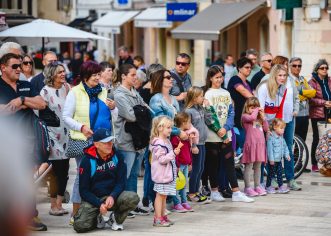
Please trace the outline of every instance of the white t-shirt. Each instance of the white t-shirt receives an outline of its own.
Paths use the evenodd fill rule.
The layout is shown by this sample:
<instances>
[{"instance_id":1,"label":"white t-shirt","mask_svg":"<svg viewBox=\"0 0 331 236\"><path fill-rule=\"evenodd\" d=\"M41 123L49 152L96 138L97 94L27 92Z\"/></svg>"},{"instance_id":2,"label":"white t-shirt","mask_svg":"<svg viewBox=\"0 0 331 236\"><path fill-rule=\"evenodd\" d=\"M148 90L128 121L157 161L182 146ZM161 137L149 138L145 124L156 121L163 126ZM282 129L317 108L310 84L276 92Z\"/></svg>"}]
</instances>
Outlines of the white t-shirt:
<instances>
[{"instance_id":1,"label":"white t-shirt","mask_svg":"<svg viewBox=\"0 0 331 236\"><path fill-rule=\"evenodd\" d=\"M205 94L205 98L209 101L210 105L214 107L217 116L220 123L221 127L223 127L228 117L229 107L232 104L232 100L229 92L223 88L217 89L210 88ZM208 130L208 136L206 142L222 142L223 140L213 131L209 129ZM231 140L232 132L230 131L227 132L227 137Z\"/></svg>"}]
</instances>

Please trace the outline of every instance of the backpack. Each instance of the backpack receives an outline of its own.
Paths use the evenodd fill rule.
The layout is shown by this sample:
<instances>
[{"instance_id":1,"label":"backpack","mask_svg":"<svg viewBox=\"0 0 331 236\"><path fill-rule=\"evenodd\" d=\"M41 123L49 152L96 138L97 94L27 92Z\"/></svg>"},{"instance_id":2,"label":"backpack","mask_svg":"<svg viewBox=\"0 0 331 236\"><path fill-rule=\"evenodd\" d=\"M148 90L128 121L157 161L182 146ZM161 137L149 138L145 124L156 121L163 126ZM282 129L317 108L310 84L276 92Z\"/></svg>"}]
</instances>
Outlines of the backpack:
<instances>
[{"instance_id":1,"label":"backpack","mask_svg":"<svg viewBox=\"0 0 331 236\"><path fill-rule=\"evenodd\" d=\"M91 177L93 177L96 172L97 166L96 159L94 159L90 158L91 172ZM112 158L112 160L117 167L118 159L116 155L115 154Z\"/></svg>"},{"instance_id":2,"label":"backpack","mask_svg":"<svg viewBox=\"0 0 331 236\"><path fill-rule=\"evenodd\" d=\"M35 139L34 148L34 153L36 156L37 160L37 164L39 164L47 162L50 154L51 146L48 130L46 123L34 115L32 119L32 126L34 134Z\"/></svg>"},{"instance_id":3,"label":"backpack","mask_svg":"<svg viewBox=\"0 0 331 236\"><path fill-rule=\"evenodd\" d=\"M151 126L152 122L152 118L151 114L149 110L146 106L141 105L137 105L133 107L133 108L136 118L136 122L126 122L125 125L125 132L129 133L131 134L133 143L135 150L140 150L148 146L149 145L150 135Z\"/></svg>"}]
</instances>

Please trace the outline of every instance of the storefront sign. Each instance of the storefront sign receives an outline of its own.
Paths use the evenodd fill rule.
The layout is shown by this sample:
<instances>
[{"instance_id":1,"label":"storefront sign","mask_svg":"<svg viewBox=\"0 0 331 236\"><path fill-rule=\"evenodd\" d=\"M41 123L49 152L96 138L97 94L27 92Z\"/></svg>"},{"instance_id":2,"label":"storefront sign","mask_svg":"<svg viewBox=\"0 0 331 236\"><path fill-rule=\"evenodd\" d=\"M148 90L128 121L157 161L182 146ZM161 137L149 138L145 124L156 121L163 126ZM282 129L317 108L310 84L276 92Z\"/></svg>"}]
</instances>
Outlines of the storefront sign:
<instances>
[{"instance_id":1,"label":"storefront sign","mask_svg":"<svg viewBox=\"0 0 331 236\"><path fill-rule=\"evenodd\" d=\"M136 20L134 21L134 25L135 27L146 28L171 28L173 24L172 22L166 21L150 21L140 20Z\"/></svg>"},{"instance_id":2,"label":"storefront sign","mask_svg":"<svg viewBox=\"0 0 331 236\"><path fill-rule=\"evenodd\" d=\"M186 21L197 13L197 3L168 3L166 4L167 8L167 21Z\"/></svg>"}]
</instances>

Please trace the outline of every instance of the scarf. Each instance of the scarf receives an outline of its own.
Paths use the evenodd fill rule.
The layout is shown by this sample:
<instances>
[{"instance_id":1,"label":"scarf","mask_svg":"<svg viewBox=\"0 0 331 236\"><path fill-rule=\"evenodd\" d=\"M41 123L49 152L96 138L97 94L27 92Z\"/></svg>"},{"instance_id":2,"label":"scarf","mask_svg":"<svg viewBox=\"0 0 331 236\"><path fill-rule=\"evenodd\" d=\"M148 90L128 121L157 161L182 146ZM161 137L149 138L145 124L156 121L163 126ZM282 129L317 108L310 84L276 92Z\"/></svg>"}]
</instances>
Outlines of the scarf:
<instances>
[{"instance_id":1,"label":"scarf","mask_svg":"<svg viewBox=\"0 0 331 236\"><path fill-rule=\"evenodd\" d=\"M323 99L327 101L331 101L331 93L330 89L328 85L328 77L327 75L325 79L323 79L323 80L319 78L318 74L314 72L315 73L312 73L313 78L318 82L320 86L322 91Z\"/></svg>"},{"instance_id":2,"label":"scarf","mask_svg":"<svg viewBox=\"0 0 331 236\"><path fill-rule=\"evenodd\" d=\"M100 84L99 84L96 86L92 88L88 87L85 82L84 84L83 82L83 85L90 99L90 102L94 103L97 102L98 96L98 95L102 90L102 88Z\"/></svg>"}]
</instances>

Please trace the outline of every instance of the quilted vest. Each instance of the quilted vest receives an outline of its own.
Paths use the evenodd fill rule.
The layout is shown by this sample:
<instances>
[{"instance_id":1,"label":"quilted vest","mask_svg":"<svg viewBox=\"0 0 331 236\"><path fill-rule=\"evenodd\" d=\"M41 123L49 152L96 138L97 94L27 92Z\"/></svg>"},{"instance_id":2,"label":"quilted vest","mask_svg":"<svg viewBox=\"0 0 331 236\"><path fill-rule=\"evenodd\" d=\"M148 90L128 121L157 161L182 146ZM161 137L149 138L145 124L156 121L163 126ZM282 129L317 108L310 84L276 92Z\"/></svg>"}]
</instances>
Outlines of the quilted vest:
<instances>
[{"instance_id":1,"label":"quilted vest","mask_svg":"<svg viewBox=\"0 0 331 236\"><path fill-rule=\"evenodd\" d=\"M80 83L80 84L73 88L72 90L75 96L76 103L76 107L73 119L78 122L83 124L90 128L90 118L89 114L90 110L90 100L88 95L86 92L82 83ZM71 130L70 133L71 138L75 140L87 140L87 139L83 134L82 132L78 131ZM98 98L103 101L105 101L107 97L107 91L103 88L101 93L99 93Z\"/></svg>"}]
</instances>

